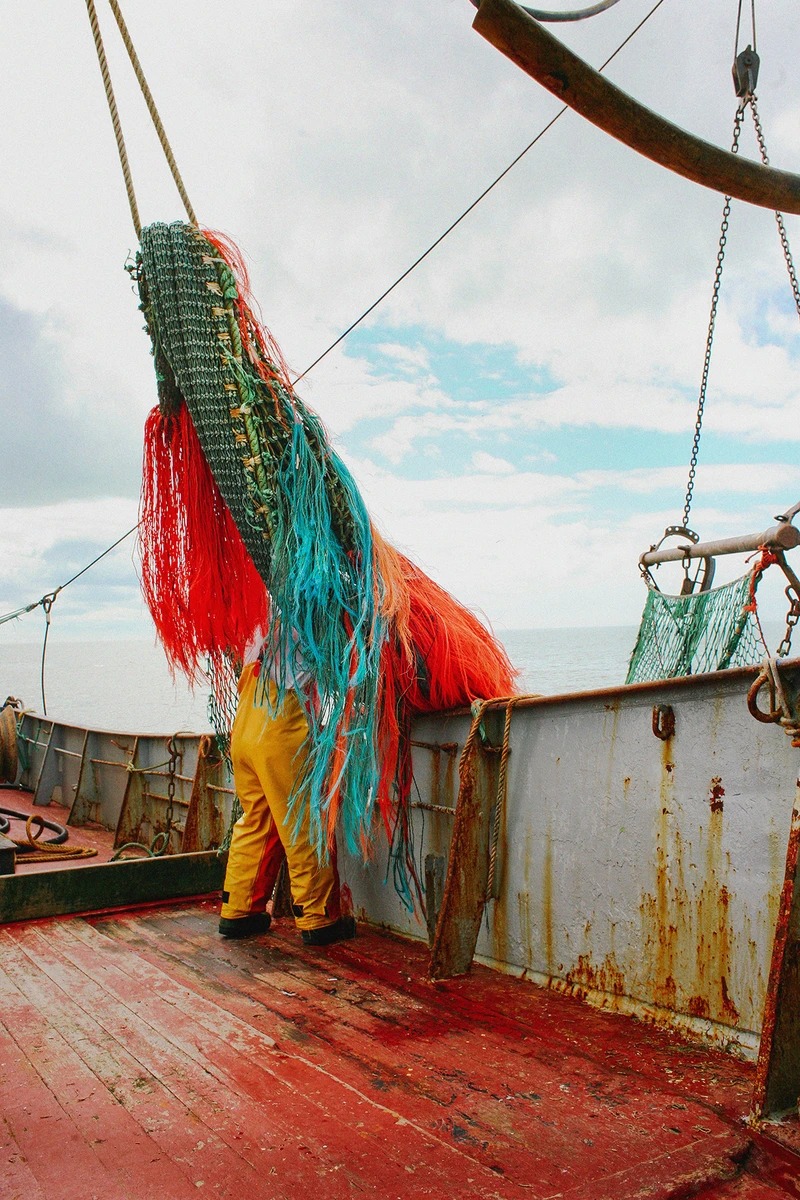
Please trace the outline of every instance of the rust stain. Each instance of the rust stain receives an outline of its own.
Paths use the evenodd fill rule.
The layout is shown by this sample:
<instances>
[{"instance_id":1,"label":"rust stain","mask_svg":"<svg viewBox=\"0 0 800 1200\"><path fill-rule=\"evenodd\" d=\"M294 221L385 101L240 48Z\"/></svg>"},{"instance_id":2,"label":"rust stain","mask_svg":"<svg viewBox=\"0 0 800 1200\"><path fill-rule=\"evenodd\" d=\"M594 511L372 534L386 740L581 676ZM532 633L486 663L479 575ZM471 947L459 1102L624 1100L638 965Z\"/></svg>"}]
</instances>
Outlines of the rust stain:
<instances>
[{"instance_id":1,"label":"rust stain","mask_svg":"<svg viewBox=\"0 0 800 1200\"><path fill-rule=\"evenodd\" d=\"M705 997L697 996L693 996L689 999L688 1006L688 1011L690 1015L699 1018L710 1018L711 1014L708 1001Z\"/></svg>"},{"instance_id":2,"label":"rust stain","mask_svg":"<svg viewBox=\"0 0 800 1200\"><path fill-rule=\"evenodd\" d=\"M441 752L436 748L431 755L431 787L432 803L439 805L445 804L442 798L441 779Z\"/></svg>"},{"instance_id":3,"label":"rust stain","mask_svg":"<svg viewBox=\"0 0 800 1200\"><path fill-rule=\"evenodd\" d=\"M447 754L446 759L444 786L443 795L441 803L445 805L454 805L456 797L457 791L455 784L455 776L457 756L452 754Z\"/></svg>"},{"instance_id":4,"label":"rust stain","mask_svg":"<svg viewBox=\"0 0 800 1200\"><path fill-rule=\"evenodd\" d=\"M543 883L542 912L545 958L548 974L552 975L554 959L553 944L553 865L552 834L549 825L545 837L543 871Z\"/></svg>"},{"instance_id":5,"label":"rust stain","mask_svg":"<svg viewBox=\"0 0 800 1200\"><path fill-rule=\"evenodd\" d=\"M508 926L506 914L506 905L500 898L491 903L492 943L492 953L498 962L510 962L508 946Z\"/></svg>"},{"instance_id":6,"label":"rust stain","mask_svg":"<svg viewBox=\"0 0 800 1200\"><path fill-rule=\"evenodd\" d=\"M575 966L565 976L566 982L577 989L582 989L605 992L617 996L627 995L628 988L623 971L612 951L605 958L601 964L597 965L593 963L589 955L580 955Z\"/></svg>"},{"instance_id":7,"label":"rust stain","mask_svg":"<svg viewBox=\"0 0 800 1200\"><path fill-rule=\"evenodd\" d=\"M730 989L733 937L730 922L731 895L726 882L731 871L729 856L723 854L723 819L725 790L719 777L711 779L708 826L699 830L705 851L696 858L702 872L696 885L686 888L685 872L692 872L694 855L684 843L679 826L680 811L674 811L673 770L666 745L662 750L662 775L656 837L654 891L643 896L640 906L643 924L644 946L654 1001L670 1009L736 1027L741 1016Z\"/></svg>"},{"instance_id":8,"label":"rust stain","mask_svg":"<svg viewBox=\"0 0 800 1200\"><path fill-rule=\"evenodd\" d=\"M530 906L530 895L528 891L519 891L517 895L520 933L523 951L523 957L526 961L530 961L532 957L532 932Z\"/></svg>"}]
</instances>

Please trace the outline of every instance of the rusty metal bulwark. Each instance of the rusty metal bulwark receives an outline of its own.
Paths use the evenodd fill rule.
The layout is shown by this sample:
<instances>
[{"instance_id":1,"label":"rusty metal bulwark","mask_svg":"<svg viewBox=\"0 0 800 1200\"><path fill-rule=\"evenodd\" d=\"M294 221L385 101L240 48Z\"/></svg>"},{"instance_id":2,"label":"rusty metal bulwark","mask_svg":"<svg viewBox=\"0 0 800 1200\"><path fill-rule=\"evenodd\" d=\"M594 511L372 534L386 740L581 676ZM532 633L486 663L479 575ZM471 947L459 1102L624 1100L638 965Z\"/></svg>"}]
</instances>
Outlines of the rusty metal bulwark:
<instances>
[{"instance_id":1,"label":"rusty metal bulwark","mask_svg":"<svg viewBox=\"0 0 800 1200\"><path fill-rule=\"evenodd\" d=\"M663 683L533 700L515 710L511 731L507 810L499 848L503 864L497 900L487 904L476 951L483 961L611 1006L756 1051L767 990L771 952L782 887L799 752L776 726L758 724L747 711L746 696L754 673L732 671ZM425 937L424 918L406 912L385 881L385 859L366 866L344 854L340 865L359 909L369 918L415 937ZM448 854L453 817L415 810L414 829L418 862L428 853ZM427 743L465 742L471 719L466 715L428 717L416 724L414 737ZM423 800L432 795L432 753L416 750L415 779ZM671 706L676 729L666 740L653 734L653 705ZM783 669L791 687L800 683L797 665Z\"/></svg>"},{"instance_id":2,"label":"rusty metal bulwark","mask_svg":"<svg viewBox=\"0 0 800 1200\"><path fill-rule=\"evenodd\" d=\"M753 1099L753 1116L758 1119L771 1116L797 1107L800 1088L800 781L798 781L786 857L786 866L780 898L765 1005L756 1081Z\"/></svg>"}]
</instances>

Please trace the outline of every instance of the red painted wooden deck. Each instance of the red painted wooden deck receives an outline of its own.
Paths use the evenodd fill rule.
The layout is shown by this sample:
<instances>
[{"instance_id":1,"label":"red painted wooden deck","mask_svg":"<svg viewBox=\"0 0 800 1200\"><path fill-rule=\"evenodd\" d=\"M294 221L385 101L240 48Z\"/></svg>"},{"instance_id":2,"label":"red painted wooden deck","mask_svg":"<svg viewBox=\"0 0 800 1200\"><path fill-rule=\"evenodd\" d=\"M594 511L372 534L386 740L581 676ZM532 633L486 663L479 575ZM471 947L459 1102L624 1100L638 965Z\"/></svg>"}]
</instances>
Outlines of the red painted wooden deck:
<instances>
[{"instance_id":1,"label":"red painted wooden deck","mask_svg":"<svg viewBox=\"0 0 800 1200\"><path fill-rule=\"evenodd\" d=\"M218 938L215 905L202 902L141 912L8 924L0 930L0 1195L6 1200L181 1200L199 1195L263 1200L319 1197L563 1197L572 1200L709 1196L725 1200L780 1200L800 1195L800 1156L765 1151L744 1127L753 1068L724 1055L687 1046L666 1033L480 968L462 980L427 983L425 948L366 930L355 941L326 949L303 948L290 922L280 920L264 938L235 943Z\"/></svg>"}]
</instances>

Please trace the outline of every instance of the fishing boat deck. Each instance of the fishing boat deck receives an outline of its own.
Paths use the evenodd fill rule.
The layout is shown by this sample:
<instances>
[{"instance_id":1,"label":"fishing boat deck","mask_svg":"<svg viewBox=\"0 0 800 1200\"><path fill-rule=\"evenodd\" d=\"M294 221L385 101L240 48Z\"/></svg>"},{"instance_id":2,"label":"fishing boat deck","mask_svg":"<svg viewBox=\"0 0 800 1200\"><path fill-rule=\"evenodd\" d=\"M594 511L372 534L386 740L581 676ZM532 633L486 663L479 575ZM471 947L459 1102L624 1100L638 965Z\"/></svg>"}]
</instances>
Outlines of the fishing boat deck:
<instances>
[{"instance_id":1,"label":"fishing boat deck","mask_svg":"<svg viewBox=\"0 0 800 1200\"><path fill-rule=\"evenodd\" d=\"M27 1200L136 1200L157 1195L171 1200L200 1195L293 1199L319 1186L327 1199L368 1194L384 1197L562 1197L579 1200L700 1195L745 1200L800 1196L800 1158L747 1129L753 1065L684 1042L656 1028L477 966L467 978L428 982L426 947L362 927L355 941L324 949L304 948L290 920L277 921L266 936L234 943L219 939L215 901L203 900L140 910L5 924L0 931L0 1159L4 1164L3 1196Z\"/></svg>"},{"instance_id":2,"label":"fishing boat deck","mask_svg":"<svg viewBox=\"0 0 800 1200\"><path fill-rule=\"evenodd\" d=\"M71 849L78 848L94 851L92 857L61 858L58 847L53 848L55 852L50 858L45 858L46 849L34 860L29 852L21 850L16 854L15 874L39 873L49 871L55 867L59 870L70 869L111 861L114 851L114 832L95 822L89 821L82 825L69 825L66 846ZM54 823L67 827L71 808L51 800L47 806L36 806L33 802L33 792L26 790L0 787L0 809L20 813L25 818L37 814ZM25 820L12 819L8 837L19 841L26 841ZM32 832L37 841L52 838L52 833L45 828L38 837L39 830L37 825Z\"/></svg>"}]
</instances>

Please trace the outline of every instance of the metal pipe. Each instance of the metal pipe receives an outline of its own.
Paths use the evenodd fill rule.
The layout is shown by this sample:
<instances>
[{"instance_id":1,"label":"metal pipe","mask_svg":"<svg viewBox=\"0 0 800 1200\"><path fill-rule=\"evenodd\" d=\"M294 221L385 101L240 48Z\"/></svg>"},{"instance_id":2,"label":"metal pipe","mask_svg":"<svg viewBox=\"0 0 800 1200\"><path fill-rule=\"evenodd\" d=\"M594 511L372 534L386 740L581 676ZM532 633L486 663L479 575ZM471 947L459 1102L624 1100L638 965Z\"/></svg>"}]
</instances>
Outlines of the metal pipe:
<instances>
[{"instance_id":1,"label":"metal pipe","mask_svg":"<svg viewBox=\"0 0 800 1200\"><path fill-rule=\"evenodd\" d=\"M640 564L647 567L667 562L701 558L716 557L736 553L743 553L757 550L763 546L785 550L794 548L800 544L800 531L791 524L783 523L772 527L762 533L693 544L688 544L667 549L652 549L644 553L639 560Z\"/></svg>"}]
</instances>

